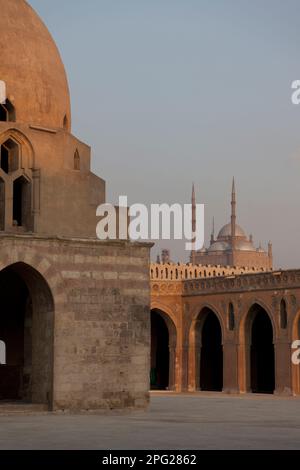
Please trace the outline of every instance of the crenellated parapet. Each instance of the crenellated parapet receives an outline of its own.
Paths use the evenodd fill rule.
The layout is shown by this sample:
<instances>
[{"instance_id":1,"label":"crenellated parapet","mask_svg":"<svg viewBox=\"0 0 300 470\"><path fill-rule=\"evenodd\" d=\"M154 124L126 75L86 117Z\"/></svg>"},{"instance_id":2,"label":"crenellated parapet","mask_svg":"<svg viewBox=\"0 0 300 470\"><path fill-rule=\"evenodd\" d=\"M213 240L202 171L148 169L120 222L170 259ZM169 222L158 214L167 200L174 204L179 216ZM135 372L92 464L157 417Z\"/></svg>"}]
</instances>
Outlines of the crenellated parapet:
<instances>
[{"instance_id":1,"label":"crenellated parapet","mask_svg":"<svg viewBox=\"0 0 300 470\"><path fill-rule=\"evenodd\" d=\"M237 276L267 273L264 269L241 267L237 267L214 265L198 265L178 263L152 263L150 266L151 296L166 296L183 295L187 293L198 293L204 289L211 289L217 281L225 280Z\"/></svg>"},{"instance_id":2,"label":"crenellated parapet","mask_svg":"<svg viewBox=\"0 0 300 470\"><path fill-rule=\"evenodd\" d=\"M151 263L150 268L150 277L151 281L156 280L176 281L181 280L202 279L220 277L235 275L255 273L262 272L266 272L266 270L262 268L248 267L238 267L215 265L204 265L198 264L196 265L191 263L187 264L181 263L170 263L166 264L162 263Z\"/></svg>"},{"instance_id":3,"label":"crenellated parapet","mask_svg":"<svg viewBox=\"0 0 300 470\"><path fill-rule=\"evenodd\" d=\"M245 273L242 275L233 275L221 278L203 279L198 281L196 280L188 280L184 281L183 291L183 295L202 295L233 292L245 292L289 289L300 288L300 270L284 270L284 271L253 273L255 274Z\"/></svg>"}]
</instances>

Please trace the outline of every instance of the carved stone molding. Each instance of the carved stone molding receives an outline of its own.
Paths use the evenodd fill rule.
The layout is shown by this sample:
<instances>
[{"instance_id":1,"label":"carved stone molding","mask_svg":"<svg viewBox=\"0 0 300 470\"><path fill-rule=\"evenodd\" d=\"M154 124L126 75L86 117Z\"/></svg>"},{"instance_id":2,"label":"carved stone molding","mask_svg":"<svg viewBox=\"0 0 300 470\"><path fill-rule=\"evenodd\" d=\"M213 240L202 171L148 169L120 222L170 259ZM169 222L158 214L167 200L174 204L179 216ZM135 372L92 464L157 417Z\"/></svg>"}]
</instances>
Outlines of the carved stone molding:
<instances>
[{"instance_id":1,"label":"carved stone molding","mask_svg":"<svg viewBox=\"0 0 300 470\"><path fill-rule=\"evenodd\" d=\"M155 296L170 295L182 295L182 282L180 281L155 281L151 282L151 295Z\"/></svg>"},{"instance_id":2,"label":"carved stone molding","mask_svg":"<svg viewBox=\"0 0 300 470\"><path fill-rule=\"evenodd\" d=\"M216 293L233 292L246 292L268 290L272 290L276 288L278 290L296 288L300 288L300 270L291 270L289 271L285 271L265 273L259 273L246 275L246 274L224 278L215 278L208 280L191 280L183 281L183 295L200 295ZM274 303L277 302L274 298Z\"/></svg>"}]
</instances>

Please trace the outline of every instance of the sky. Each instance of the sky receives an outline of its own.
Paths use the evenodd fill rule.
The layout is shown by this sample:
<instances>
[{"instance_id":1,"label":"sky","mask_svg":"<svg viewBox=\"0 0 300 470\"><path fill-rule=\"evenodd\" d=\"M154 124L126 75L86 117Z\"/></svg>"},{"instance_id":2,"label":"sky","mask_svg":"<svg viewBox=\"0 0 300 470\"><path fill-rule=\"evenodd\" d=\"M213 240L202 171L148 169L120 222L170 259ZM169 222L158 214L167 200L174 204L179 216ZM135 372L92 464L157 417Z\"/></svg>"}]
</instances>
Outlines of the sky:
<instances>
[{"instance_id":1,"label":"sky","mask_svg":"<svg viewBox=\"0 0 300 470\"><path fill-rule=\"evenodd\" d=\"M119 195L127 195L130 203L190 203L192 182L195 183L197 202L205 204L206 243L209 239L212 217L215 217L216 232L229 221L231 180L235 175L237 194L237 221L248 234L252 233L256 244L266 248L269 240L273 242L274 263L276 267L289 268L300 267L300 107L291 103L291 83L300 78L300 0L135 0L29 0L46 24L58 45L67 71L72 99L72 133L92 147L93 171L107 181L107 200L117 204ZM170 248L173 261L186 261L188 256L183 241L160 241L153 249L153 258L163 248Z\"/></svg>"}]
</instances>

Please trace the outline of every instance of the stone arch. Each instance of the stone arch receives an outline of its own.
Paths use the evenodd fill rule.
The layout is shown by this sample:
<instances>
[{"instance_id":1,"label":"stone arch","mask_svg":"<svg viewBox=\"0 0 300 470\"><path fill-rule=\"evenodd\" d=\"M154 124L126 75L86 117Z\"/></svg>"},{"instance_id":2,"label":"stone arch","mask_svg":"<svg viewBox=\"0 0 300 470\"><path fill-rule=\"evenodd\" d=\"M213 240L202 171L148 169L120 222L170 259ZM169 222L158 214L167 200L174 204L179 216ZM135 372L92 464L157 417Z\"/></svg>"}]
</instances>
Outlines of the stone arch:
<instances>
[{"instance_id":1,"label":"stone arch","mask_svg":"<svg viewBox=\"0 0 300 470\"><path fill-rule=\"evenodd\" d=\"M35 166L35 153L32 145L30 141L25 134L18 130L14 128L10 128L0 135L0 145L6 141L11 139L19 145L20 149L20 167L24 169L24 170L28 169L32 170Z\"/></svg>"},{"instance_id":2,"label":"stone arch","mask_svg":"<svg viewBox=\"0 0 300 470\"><path fill-rule=\"evenodd\" d=\"M67 115L64 115L63 122L63 129L67 131L69 131L69 121Z\"/></svg>"},{"instance_id":3,"label":"stone arch","mask_svg":"<svg viewBox=\"0 0 300 470\"><path fill-rule=\"evenodd\" d=\"M34 212L38 203L39 193L36 186L40 183L34 175L34 153L32 145L26 136L16 129L9 129L0 136L0 175L3 182L1 189L1 208L3 208L2 215L1 226L5 231L18 232L34 231ZM23 212L23 217L15 217L15 210L13 206L18 206L18 212ZM19 223L21 218L24 218L24 224ZM14 182L20 177L19 184Z\"/></svg>"},{"instance_id":4,"label":"stone arch","mask_svg":"<svg viewBox=\"0 0 300 470\"><path fill-rule=\"evenodd\" d=\"M16 120L16 111L14 106L9 99L6 98L6 99L4 103L0 103L0 121L5 122L15 122Z\"/></svg>"},{"instance_id":5,"label":"stone arch","mask_svg":"<svg viewBox=\"0 0 300 470\"><path fill-rule=\"evenodd\" d=\"M245 307L244 313L239 324L239 353L238 357L239 387L241 392L250 392L273 393L275 389L275 356L274 345L277 335L276 324L270 310L265 303L257 299L252 299ZM263 354L263 347L265 352Z\"/></svg>"},{"instance_id":6,"label":"stone arch","mask_svg":"<svg viewBox=\"0 0 300 470\"><path fill-rule=\"evenodd\" d=\"M171 390L176 390L178 383L176 365L178 334L177 328L173 313L171 313L169 308L164 308L155 304L151 306L151 368L150 375L152 388L159 388Z\"/></svg>"},{"instance_id":7,"label":"stone arch","mask_svg":"<svg viewBox=\"0 0 300 470\"><path fill-rule=\"evenodd\" d=\"M0 399L14 399L51 406L53 397L53 368L54 346L54 302L52 293L46 280L34 267L22 262L16 262L7 266L0 271L0 287L1 309L0 324L4 333L2 339L6 345L6 364L0 367ZM9 311L9 315L5 314Z\"/></svg>"},{"instance_id":8,"label":"stone arch","mask_svg":"<svg viewBox=\"0 0 300 470\"><path fill-rule=\"evenodd\" d=\"M243 304L243 313L240 317L238 324L236 326L238 330L238 335L240 344L241 343L243 343L245 339L245 331L244 333L245 323L250 309L255 303L259 306L263 309L264 309L267 314L268 315L272 325L274 338L274 343L278 336L278 330L277 325L273 316L271 312L271 307L267 305L264 301L259 298L254 298L256 299L251 299Z\"/></svg>"},{"instance_id":9,"label":"stone arch","mask_svg":"<svg viewBox=\"0 0 300 470\"><path fill-rule=\"evenodd\" d=\"M12 250L5 249L2 253L0 248L0 272L9 266L17 263L27 265L32 268L44 278L50 289L53 297L55 316L62 310L67 302L67 298L65 292L65 282L60 273L53 265L46 256L41 256L36 254L36 250L32 251L20 248L19 249L16 248Z\"/></svg>"},{"instance_id":10,"label":"stone arch","mask_svg":"<svg viewBox=\"0 0 300 470\"><path fill-rule=\"evenodd\" d=\"M76 149L74 153L74 161L73 166L75 171L80 171L81 165L80 155L78 149Z\"/></svg>"},{"instance_id":11,"label":"stone arch","mask_svg":"<svg viewBox=\"0 0 300 470\"><path fill-rule=\"evenodd\" d=\"M203 385L200 375L200 369L202 369L203 357L201 360L201 353L203 337L204 327L209 314L211 313L217 321L220 329L220 340L218 346L221 350L223 356L223 344L225 331L225 327L223 319L217 308L213 305L209 303L204 303L194 309L190 326L188 330L189 334L188 343L188 387L189 391L194 391L200 388L201 382ZM223 357L222 358L221 371L218 372L222 380L216 379L220 382L222 382L221 386L216 388L221 389L223 385ZM218 364L220 364L220 358L218 358Z\"/></svg>"},{"instance_id":12,"label":"stone arch","mask_svg":"<svg viewBox=\"0 0 300 470\"><path fill-rule=\"evenodd\" d=\"M209 309L210 310L215 314L219 321L221 329L222 337L222 343L223 343L225 335L226 328L224 323L223 318L218 309L215 305L209 302L204 302L199 305L193 308L192 315L192 321L191 319L190 324L188 327L188 335L190 336L192 330L193 330L195 323L196 322L200 312L205 308Z\"/></svg>"},{"instance_id":13,"label":"stone arch","mask_svg":"<svg viewBox=\"0 0 300 470\"><path fill-rule=\"evenodd\" d=\"M174 309L169 305L164 302L159 301L154 299L154 300L151 301L151 310L159 310L165 313L171 320L175 326L176 330L178 329L178 322L176 314L174 313Z\"/></svg>"},{"instance_id":14,"label":"stone arch","mask_svg":"<svg viewBox=\"0 0 300 470\"><path fill-rule=\"evenodd\" d=\"M43 279L49 287L52 296L53 304L53 334L54 332L55 325L58 317L59 319L65 310L65 306L67 303L67 297L65 291L65 283L60 272L55 268L47 257L38 255L36 250L33 251L14 247L16 248L10 250L3 248L0 258L0 272L12 265L16 264L21 265L30 269ZM53 395L53 384L56 365L56 360L54 355L52 363L51 388L48 398L48 405L50 410L55 408L55 398Z\"/></svg>"},{"instance_id":15,"label":"stone arch","mask_svg":"<svg viewBox=\"0 0 300 470\"><path fill-rule=\"evenodd\" d=\"M9 174L19 169L20 161L20 147L18 141L10 137L1 143L0 152L1 153L0 157L0 165L1 169L5 174Z\"/></svg>"}]
</instances>

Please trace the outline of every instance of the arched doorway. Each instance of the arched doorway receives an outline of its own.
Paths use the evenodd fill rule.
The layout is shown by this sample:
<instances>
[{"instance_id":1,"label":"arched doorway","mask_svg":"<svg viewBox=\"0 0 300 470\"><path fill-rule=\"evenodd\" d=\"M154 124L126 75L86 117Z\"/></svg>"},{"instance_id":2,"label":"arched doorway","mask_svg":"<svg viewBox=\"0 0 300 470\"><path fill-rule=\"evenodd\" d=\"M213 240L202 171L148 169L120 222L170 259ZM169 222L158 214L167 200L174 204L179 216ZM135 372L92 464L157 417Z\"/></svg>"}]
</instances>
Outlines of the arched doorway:
<instances>
[{"instance_id":1,"label":"arched doorway","mask_svg":"<svg viewBox=\"0 0 300 470\"><path fill-rule=\"evenodd\" d=\"M209 308L205 307L200 313L196 327L198 330L198 344L197 348L200 355L199 373L198 388L204 391L222 391L223 387L223 358L222 333L219 320L215 313Z\"/></svg>"},{"instance_id":2,"label":"arched doorway","mask_svg":"<svg viewBox=\"0 0 300 470\"><path fill-rule=\"evenodd\" d=\"M263 307L257 304L254 304L249 311L249 320L248 325L250 336L250 388L253 393L273 393L275 388L275 360L273 338L273 327L269 316Z\"/></svg>"},{"instance_id":3,"label":"arched doorway","mask_svg":"<svg viewBox=\"0 0 300 470\"><path fill-rule=\"evenodd\" d=\"M173 322L168 315L157 309L151 310L151 359L150 382L150 386L152 390L173 390L175 386L175 361L176 339L176 328Z\"/></svg>"},{"instance_id":4,"label":"arched doorway","mask_svg":"<svg viewBox=\"0 0 300 470\"><path fill-rule=\"evenodd\" d=\"M6 353L5 364L0 364L0 400L17 400L30 403L51 404L52 398L53 352L53 326L54 308L52 296L48 285L42 276L30 266L23 263L16 263L6 268L0 272L0 300L1 304L0 317L0 339L5 345Z\"/></svg>"}]
</instances>

